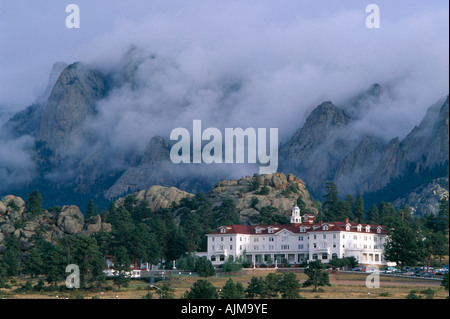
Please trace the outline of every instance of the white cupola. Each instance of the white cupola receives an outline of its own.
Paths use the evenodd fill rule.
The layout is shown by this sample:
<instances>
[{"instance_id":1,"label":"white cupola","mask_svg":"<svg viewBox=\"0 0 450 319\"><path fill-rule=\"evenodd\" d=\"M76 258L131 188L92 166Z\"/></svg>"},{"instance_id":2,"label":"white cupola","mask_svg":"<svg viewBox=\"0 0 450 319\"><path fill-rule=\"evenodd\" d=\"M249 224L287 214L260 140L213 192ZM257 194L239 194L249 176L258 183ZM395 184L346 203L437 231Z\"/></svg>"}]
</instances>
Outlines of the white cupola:
<instances>
[{"instance_id":1,"label":"white cupola","mask_svg":"<svg viewBox=\"0 0 450 319\"><path fill-rule=\"evenodd\" d=\"M296 205L295 205L292 210L291 218L290 223L293 224L299 224L303 221L302 220L300 213L300 208Z\"/></svg>"}]
</instances>

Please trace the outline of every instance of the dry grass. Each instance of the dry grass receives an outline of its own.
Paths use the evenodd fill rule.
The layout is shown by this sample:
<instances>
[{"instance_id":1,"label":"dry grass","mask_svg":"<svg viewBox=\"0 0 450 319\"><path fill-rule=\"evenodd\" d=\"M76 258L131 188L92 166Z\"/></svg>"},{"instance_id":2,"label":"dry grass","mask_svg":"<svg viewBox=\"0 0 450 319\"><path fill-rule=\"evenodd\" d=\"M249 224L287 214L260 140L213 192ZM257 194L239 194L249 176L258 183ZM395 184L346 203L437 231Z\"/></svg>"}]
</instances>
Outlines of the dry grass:
<instances>
[{"instance_id":1,"label":"dry grass","mask_svg":"<svg viewBox=\"0 0 450 319\"><path fill-rule=\"evenodd\" d=\"M312 288L308 287L302 288L300 292L301 296L308 299L404 299L412 289L418 291L430 288L435 292L434 299L443 299L448 297L448 292L443 289L440 285L440 281L428 280L412 278L404 278L388 276L380 276L380 288L374 288L370 289L366 287L365 282L368 274L360 273L341 273L337 274L330 274L330 281L332 286L323 287L314 292ZM31 293L18 293L14 291L28 280L31 280L34 286L39 280L35 278L31 279L27 277L19 277L12 281L15 283L9 282L11 289L2 289L4 298L48 299L47 298L55 299L57 294L59 298L75 298L80 292L86 299L90 299L95 296L101 299L140 299L148 292L149 285L145 282L141 280L132 280L128 287L119 290L113 286L113 281L108 281L111 290L103 290L104 295L101 295L100 291L75 291ZM214 277L207 278L218 289L223 287L228 278L232 278L235 283L240 282L245 288L253 275L264 277L268 272L248 272L237 275ZM171 288L175 289L175 298L180 298L192 285L200 277L186 277L182 276L170 278L169 281ZM306 280L306 275L302 273L297 273L296 276L302 282ZM153 298L159 298L157 292L153 289Z\"/></svg>"}]
</instances>

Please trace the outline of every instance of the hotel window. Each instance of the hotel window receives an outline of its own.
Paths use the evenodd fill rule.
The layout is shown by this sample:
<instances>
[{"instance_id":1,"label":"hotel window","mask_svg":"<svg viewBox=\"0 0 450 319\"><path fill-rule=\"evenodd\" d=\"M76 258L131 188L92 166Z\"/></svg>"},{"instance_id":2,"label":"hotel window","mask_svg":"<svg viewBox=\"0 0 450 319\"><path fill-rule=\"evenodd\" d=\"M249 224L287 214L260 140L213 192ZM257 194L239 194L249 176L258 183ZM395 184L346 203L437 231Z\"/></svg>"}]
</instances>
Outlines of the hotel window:
<instances>
[{"instance_id":1,"label":"hotel window","mask_svg":"<svg viewBox=\"0 0 450 319\"><path fill-rule=\"evenodd\" d=\"M298 245L298 249L299 249L303 250L303 245Z\"/></svg>"},{"instance_id":2,"label":"hotel window","mask_svg":"<svg viewBox=\"0 0 450 319\"><path fill-rule=\"evenodd\" d=\"M312 256L313 261L314 260L317 260L318 258L318 256L315 252Z\"/></svg>"},{"instance_id":3,"label":"hotel window","mask_svg":"<svg viewBox=\"0 0 450 319\"><path fill-rule=\"evenodd\" d=\"M288 241L289 240L289 236L282 236L282 241Z\"/></svg>"},{"instance_id":4,"label":"hotel window","mask_svg":"<svg viewBox=\"0 0 450 319\"><path fill-rule=\"evenodd\" d=\"M240 241L242 241L242 237L240 237Z\"/></svg>"},{"instance_id":5,"label":"hotel window","mask_svg":"<svg viewBox=\"0 0 450 319\"><path fill-rule=\"evenodd\" d=\"M259 248L259 246L255 245L254 248L254 250L258 250Z\"/></svg>"},{"instance_id":6,"label":"hotel window","mask_svg":"<svg viewBox=\"0 0 450 319\"><path fill-rule=\"evenodd\" d=\"M254 238L254 242L259 242L259 238Z\"/></svg>"},{"instance_id":7,"label":"hotel window","mask_svg":"<svg viewBox=\"0 0 450 319\"><path fill-rule=\"evenodd\" d=\"M269 237L269 242L273 242L274 241L274 237Z\"/></svg>"},{"instance_id":8,"label":"hotel window","mask_svg":"<svg viewBox=\"0 0 450 319\"><path fill-rule=\"evenodd\" d=\"M333 234L333 239L336 239L336 234Z\"/></svg>"},{"instance_id":9,"label":"hotel window","mask_svg":"<svg viewBox=\"0 0 450 319\"><path fill-rule=\"evenodd\" d=\"M230 237L230 241L233 241L233 239L234 238Z\"/></svg>"},{"instance_id":10,"label":"hotel window","mask_svg":"<svg viewBox=\"0 0 450 319\"><path fill-rule=\"evenodd\" d=\"M232 244L231 246L230 244L230 250L234 249L233 248Z\"/></svg>"},{"instance_id":11,"label":"hotel window","mask_svg":"<svg viewBox=\"0 0 450 319\"><path fill-rule=\"evenodd\" d=\"M299 241L303 241L303 236L299 236L298 239Z\"/></svg>"},{"instance_id":12,"label":"hotel window","mask_svg":"<svg viewBox=\"0 0 450 319\"><path fill-rule=\"evenodd\" d=\"M326 234L323 234L323 239L326 239Z\"/></svg>"},{"instance_id":13,"label":"hotel window","mask_svg":"<svg viewBox=\"0 0 450 319\"><path fill-rule=\"evenodd\" d=\"M212 242L216 241L215 240L215 237L212 237Z\"/></svg>"},{"instance_id":14,"label":"hotel window","mask_svg":"<svg viewBox=\"0 0 450 319\"><path fill-rule=\"evenodd\" d=\"M289 249L289 245L281 245L281 249L284 250L288 250Z\"/></svg>"},{"instance_id":15,"label":"hotel window","mask_svg":"<svg viewBox=\"0 0 450 319\"><path fill-rule=\"evenodd\" d=\"M274 245L269 245L269 250L273 250L274 249Z\"/></svg>"},{"instance_id":16,"label":"hotel window","mask_svg":"<svg viewBox=\"0 0 450 319\"><path fill-rule=\"evenodd\" d=\"M328 259L328 254L327 253L323 253L322 256L322 258L323 260Z\"/></svg>"},{"instance_id":17,"label":"hotel window","mask_svg":"<svg viewBox=\"0 0 450 319\"><path fill-rule=\"evenodd\" d=\"M327 244L328 243L325 242L321 243L321 248L327 248Z\"/></svg>"},{"instance_id":18,"label":"hotel window","mask_svg":"<svg viewBox=\"0 0 450 319\"><path fill-rule=\"evenodd\" d=\"M224 239L224 237L221 237L221 241L225 240Z\"/></svg>"},{"instance_id":19,"label":"hotel window","mask_svg":"<svg viewBox=\"0 0 450 319\"><path fill-rule=\"evenodd\" d=\"M317 247L316 243L313 243L313 248L316 248Z\"/></svg>"},{"instance_id":20,"label":"hotel window","mask_svg":"<svg viewBox=\"0 0 450 319\"><path fill-rule=\"evenodd\" d=\"M333 242L333 248L336 248L336 244L337 243Z\"/></svg>"},{"instance_id":21,"label":"hotel window","mask_svg":"<svg viewBox=\"0 0 450 319\"><path fill-rule=\"evenodd\" d=\"M316 235L313 235L313 239L316 239Z\"/></svg>"},{"instance_id":22,"label":"hotel window","mask_svg":"<svg viewBox=\"0 0 450 319\"><path fill-rule=\"evenodd\" d=\"M241 246L240 244L239 249L242 250L242 245Z\"/></svg>"}]
</instances>

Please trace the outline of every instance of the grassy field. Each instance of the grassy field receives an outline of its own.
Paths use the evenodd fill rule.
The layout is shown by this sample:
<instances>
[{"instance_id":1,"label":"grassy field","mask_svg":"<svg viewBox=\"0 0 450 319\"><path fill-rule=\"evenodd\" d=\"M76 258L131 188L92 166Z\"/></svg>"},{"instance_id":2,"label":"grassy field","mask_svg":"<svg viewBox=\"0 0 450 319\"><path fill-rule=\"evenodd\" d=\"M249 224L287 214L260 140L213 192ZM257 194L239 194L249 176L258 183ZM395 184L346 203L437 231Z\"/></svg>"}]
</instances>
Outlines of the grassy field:
<instances>
[{"instance_id":1,"label":"grassy field","mask_svg":"<svg viewBox=\"0 0 450 319\"><path fill-rule=\"evenodd\" d=\"M430 288L434 291L434 299L445 299L449 294L440 285L440 281L414 278L406 278L380 275L380 288L367 288L365 282L368 274L362 273L340 273L338 274L330 274L330 281L332 285L320 288L315 293L311 287L302 288L300 294L303 298L310 299L405 299L412 289L424 298L426 297L419 292ZM69 298L75 298L81 293L85 299L97 298L102 299L141 299L149 290L149 284L142 280L132 280L128 287L119 289L113 286L113 281L107 281L109 289L103 289L103 295L98 291L80 291L76 289L59 292L23 292L16 290L28 280L34 285L38 282L38 278L16 277L8 284L12 287L8 289L2 288L0 294L5 299L42 299ZM253 271L230 275L225 274L207 279L218 289L223 287L228 278L232 278L235 283L240 281L245 289L253 275L264 277L268 272ZM175 297L180 298L199 277L181 276L169 278L168 282L175 291ZM302 282L306 280L306 275L302 273L296 273L297 278ZM153 298L159 298L157 292L153 290Z\"/></svg>"}]
</instances>

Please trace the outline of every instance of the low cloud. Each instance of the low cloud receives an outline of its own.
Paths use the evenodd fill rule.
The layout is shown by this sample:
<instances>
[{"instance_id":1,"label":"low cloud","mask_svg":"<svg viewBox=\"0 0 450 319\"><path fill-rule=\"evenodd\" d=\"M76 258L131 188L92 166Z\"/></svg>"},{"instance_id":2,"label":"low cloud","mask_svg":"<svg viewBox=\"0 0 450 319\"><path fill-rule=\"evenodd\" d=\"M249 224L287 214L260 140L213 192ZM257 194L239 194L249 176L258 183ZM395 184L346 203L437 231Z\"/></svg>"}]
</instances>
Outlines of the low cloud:
<instances>
[{"instance_id":1,"label":"low cloud","mask_svg":"<svg viewBox=\"0 0 450 319\"><path fill-rule=\"evenodd\" d=\"M115 81L120 84L103 100L98 103L96 116L84 123L89 140L82 137L72 147L71 153L86 156L97 152L110 167L121 167L128 159L116 154L131 154L134 150L143 151L152 136L160 135L167 139L172 129L179 127L191 128L193 119L201 119L204 127L278 128L280 142L286 141L302 126L310 111L325 99L343 108L349 99L376 82L389 87L391 94L367 106L367 111L354 125L354 135L373 132L387 140L396 136L403 137L419 122L430 105L448 93L448 3L423 4L413 1L406 6L380 1L381 29L365 28L365 6L359 2L349 1L314 5L301 1L274 2L270 1L191 1L173 1L169 6L164 0L149 4L143 1L131 2L127 7L115 1L95 5L79 0L82 15L80 33L61 30L52 34L53 19L42 27L45 32L40 36L62 40L51 44L48 39L41 40L47 47L38 46L38 54L32 64L23 51L20 55L21 65L12 81L17 87L11 88L3 75L0 80L10 92L0 99L0 105L8 105L8 112L21 100L31 100L37 88L46 89L40 84L23 94L28 98L16 98L23 90L16 85L31 71L48 69L49 61L83 61L110 73L121 74ZM32 158L20 150L28 144L21 140L17 156L23 155L22 165L27 168ZM0 157L1 167L13 162L11 154L5 153ZM17 69L12 49L1 54ZM5 65L5 74L13 75L12 69ZM52 8L48 14L54 17L59 9ZM12 41L15 36L4 36L4 40ZM129 50L132 44L136 47L132 55ZM112 16L104 16L105 11L113 12Z\"/></svg>"}]
</instances>

